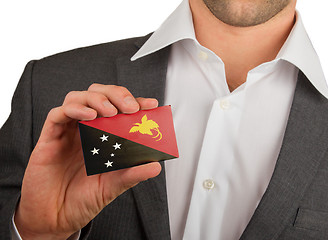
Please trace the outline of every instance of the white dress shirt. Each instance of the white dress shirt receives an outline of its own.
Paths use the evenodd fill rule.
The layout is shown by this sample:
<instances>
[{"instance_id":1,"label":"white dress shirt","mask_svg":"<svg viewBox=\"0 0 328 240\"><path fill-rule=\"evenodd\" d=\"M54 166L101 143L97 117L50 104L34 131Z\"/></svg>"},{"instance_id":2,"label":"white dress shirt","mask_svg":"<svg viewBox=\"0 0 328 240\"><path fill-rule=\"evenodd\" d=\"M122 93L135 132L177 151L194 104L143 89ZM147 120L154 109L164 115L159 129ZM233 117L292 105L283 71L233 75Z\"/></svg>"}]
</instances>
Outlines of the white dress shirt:
<instances>
[{"instance_id":1,"label":"white dress shirt","mask_svg":"<svg viewBox=\"0 0 328 240\"><path fill-rule=\"evenodd\" d=\"M199 44L195 36L191 12L188 1L184 0L176 10L161 26L132 58L132 61L152 53L172 44L172 48L168 66L165 99L165 104L172 105L173 115L180 155L179 159L165 162L171 234L173 240L186 239L211 239L232 240L239 239L251 218L270 181L281 146L293 97L299 69L303 71L317 89L327 97L328 93L326 82L317 56L306 33L299 15L290 35L274 61L264 63L249 71L246 82L230 93L226 80L224 64L219 56Z\"/></svg>"},{"instance_id":2,"label":"white dress shirt","mask_svg":"<svg viewBox=\"0 0 328 240\"><path fill-rule=\"evenodd\" d=\"M172 44L171 52L168 65L165 98L165 104L171 104L179 149L180 159L165 162L171 235L173 240L188 239L198 239L235 240L239 238L250 220L269 183L280 150L296 84L298 71L302 71L321 94L328 97L328 90L319 60L304 29L300 16L297 13L297 20L287 40L275 60L260 65L248 72L246 82L231 93L226 82L224 64L219 56L199 44L195 36L192 18L188 0L184 0L181 4L132 58L132 62Z\"/></svg>"}]
</instances>

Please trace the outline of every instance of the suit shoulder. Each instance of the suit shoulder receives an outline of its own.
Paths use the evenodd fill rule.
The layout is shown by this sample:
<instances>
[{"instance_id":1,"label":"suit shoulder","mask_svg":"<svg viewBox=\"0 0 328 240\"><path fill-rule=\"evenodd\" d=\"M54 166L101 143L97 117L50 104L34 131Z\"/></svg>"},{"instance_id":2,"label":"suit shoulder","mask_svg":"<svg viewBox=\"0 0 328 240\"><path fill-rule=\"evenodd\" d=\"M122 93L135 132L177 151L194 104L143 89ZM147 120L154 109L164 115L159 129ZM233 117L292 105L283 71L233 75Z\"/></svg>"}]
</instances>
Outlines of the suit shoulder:
<instances>
[{"instance_id":1,"label":"suit shoulder","mask_svg":"<svg viewBox=\"0 0 328 240\"><path fill-rule=\"evenodd\" d=\"M144 37L133 38L79 48L49 56L33 62L31 69L31 80L33 91L33 95L37 98L34 102L39 102L48 107L49 109L53 106L60 105L68 92L73 90L78 91L86 90L92 83L111 84L116 84L116 62L118 57L132 57L138 49L136 45L138 42L142 44L148 39L148 35ZM49 99L55 99L50 101Z\"/></svg>"},{"instance_id":2,"label":"suit shoulder","mask_svg":"<svg viewBox=\"0 0 328 240\"><path fill-rule=\"evenodd\" d=\"M74 62L76 64L88 62L88 64L91 62L95 62L99 63L105 61L108 63L115 58L122 56L132 56L138 50L138 46L140 46L148 39L151 34L145 36L126 39L105 43L90 46L82 47L70 50L45 57L37 61L39 65L56 65L69 64Z\"/></svg>"},{"instance_id":3,"label":"suit shoulder","mask_svg":"<svg viewBox=\"0 0 328 240\"><path fill-rule=\"evenodd\" d=\"M106 83L112 83L111 81L107 81L110 75L112 80L115 75L117 58L124 57L132 57L138 50L138 46L142 45L147 40L150 35L141 37L132 38L106 43L99 44L91 46L83 47L59 53L34 61L33 70L33 82L36 88L38 85L47 86L51 86L54 84L64 86L69 85L69 87L76 89L76 86L80 86L81 88L85 89L87 85L93 82Z\"/></svg>"}]
</instances>

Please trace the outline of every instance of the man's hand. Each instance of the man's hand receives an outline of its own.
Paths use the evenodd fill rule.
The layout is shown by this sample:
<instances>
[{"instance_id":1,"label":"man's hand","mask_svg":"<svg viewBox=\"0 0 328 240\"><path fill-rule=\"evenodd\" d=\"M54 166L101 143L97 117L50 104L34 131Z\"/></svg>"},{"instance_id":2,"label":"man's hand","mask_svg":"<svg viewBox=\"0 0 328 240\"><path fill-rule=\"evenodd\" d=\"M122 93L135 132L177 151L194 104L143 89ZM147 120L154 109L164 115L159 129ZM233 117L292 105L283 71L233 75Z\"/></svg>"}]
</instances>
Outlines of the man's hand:
<instances>
[{"instance_id":1,"label":"man's hand","mask_svg":"<svg viewBox=\"0 0 328 240\"><path fill-rule=\"evenodd\" d=\"M125 191L140 182L156 176L161 172L160 163L154 163L87 177L85 170L77 122L79 120L92 120L98 116L111 117L119 112L126 113L133 113L139 110L157 108L158 102L154 99L139 98L135 99L125 87L94 84L89 87L88 91L68 93L62 106L51 110L45 122L38 142L30 158L23 181L20 202L15 215L15 223L23 239L65 239L86 225L108 204Z\"/></svg>"}]
</instances>

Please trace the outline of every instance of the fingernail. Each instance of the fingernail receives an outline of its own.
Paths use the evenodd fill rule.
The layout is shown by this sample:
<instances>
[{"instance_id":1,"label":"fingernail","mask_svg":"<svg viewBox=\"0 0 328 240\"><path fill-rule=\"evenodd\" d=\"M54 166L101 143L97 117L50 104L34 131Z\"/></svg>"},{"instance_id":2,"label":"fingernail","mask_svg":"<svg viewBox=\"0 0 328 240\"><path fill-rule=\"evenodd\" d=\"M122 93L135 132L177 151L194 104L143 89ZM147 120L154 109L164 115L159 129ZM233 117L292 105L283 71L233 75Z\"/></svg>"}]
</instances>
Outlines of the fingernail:
<instances>
[{"instance_id":1,"label":"fingernail","mask_svg":"<svg viewBox=\"0 0 328 240\"><path fill-rule=\"evenodd\" d=\"M114 109L113 108L115 107L107 100L103 102L103 106L106 108Z\"/></svg>"},{"instance_id":2,"label":"fingernail","mask_svg":"<svg viewBox=\"0 0 328 240\"><path fill-rule=\"evenodd\" d=\"M82 109L84 110L83 111L87 114L85 119L80 119L83 120L91 120L97 117L97 112L93 109L86 107Z\"/></svg>"},{"instance_id":3,"label":"fingernail","mask_svg":"<svg viewBox=\"0 0 328 240\"><path fill-rule=\"evenodd\" d=\"M90 113L92 113L96 110L92 110L94 109L88 107L84 107L83 110L84 111Z\"/></svg>"},{"instance_id":4,"label":"fingernail","mask_svg":"<svg viewBox=\"0 0 328 240\"><path fill-rule=\"evenodd\" d=\"M104 107L106 108L106 112L104 113L103 117L111 117L117 114L117 109L107 100L103 102Z\"/></svg>"},{"instance_id":5,"label":"fingernail","mask_svg":"<svg viewBox=\"0 0 328 240\"><path fill-rule=\"evenodd\" d=\"M129 96L127 97L125 97L124 100L125 104L130 105L135 105L138 103L136 101L133 97Z\"/></svg>"},{"instance_id":6,"label":"fingernail","mask_svg":"<svg viewBox=\"0 0 328 240\"><path fill-rule=\"evenodd\" d=\"M151 98L148 99L148 100L152 106L157 107L158 106L158 102L157 99Z\"/></svg>"}]
</instances>

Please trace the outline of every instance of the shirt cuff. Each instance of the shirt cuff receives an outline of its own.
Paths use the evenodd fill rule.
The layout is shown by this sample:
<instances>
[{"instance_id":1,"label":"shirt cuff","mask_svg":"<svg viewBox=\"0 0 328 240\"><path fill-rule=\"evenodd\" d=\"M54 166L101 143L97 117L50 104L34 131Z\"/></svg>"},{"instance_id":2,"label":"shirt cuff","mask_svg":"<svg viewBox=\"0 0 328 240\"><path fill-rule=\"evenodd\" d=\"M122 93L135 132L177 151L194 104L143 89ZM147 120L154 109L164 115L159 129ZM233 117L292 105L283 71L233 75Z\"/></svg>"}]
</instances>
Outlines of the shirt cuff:
<instances>
[{"instance_id":1,"label":"shirt cuff","mask_svg":"<svg viewBox=\"0 0 328 240\"><path fill-rule=\"evenodd\" d=\"M15 224L14 220L15 212L12 218L11 231L11 240L23 240L20 235ZM81 230L80 230L76 232L70 236L67 240L79 240L81 232Z\"/></svg>"}]
</instances>

